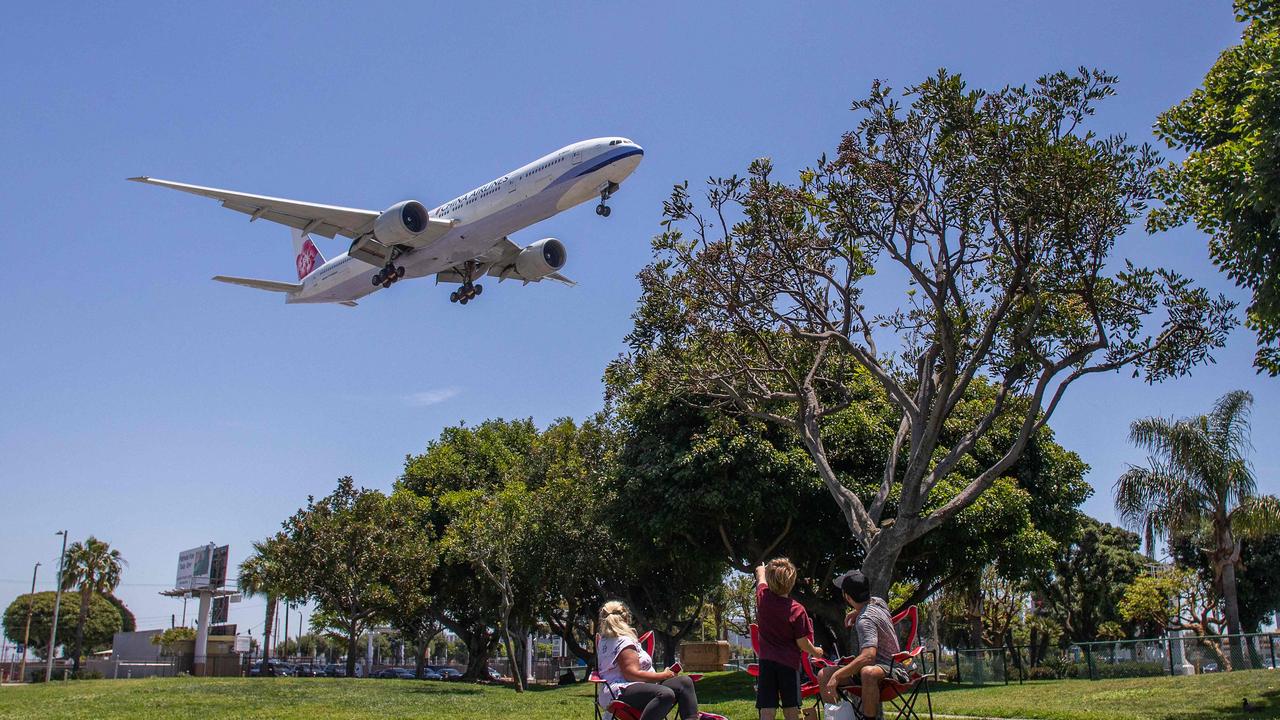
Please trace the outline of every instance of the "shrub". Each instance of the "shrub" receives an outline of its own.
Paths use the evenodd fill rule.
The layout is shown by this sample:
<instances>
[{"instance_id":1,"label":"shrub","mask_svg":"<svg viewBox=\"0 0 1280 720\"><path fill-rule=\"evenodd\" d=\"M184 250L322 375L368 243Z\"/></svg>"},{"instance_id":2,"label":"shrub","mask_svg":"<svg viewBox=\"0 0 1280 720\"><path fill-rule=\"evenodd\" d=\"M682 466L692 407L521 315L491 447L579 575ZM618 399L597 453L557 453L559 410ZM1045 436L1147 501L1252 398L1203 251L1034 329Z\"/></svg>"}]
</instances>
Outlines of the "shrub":
<instances>
[{"instance_id":1,"label":"shrub","mask_svg":"<svg viewBox=\"0 0 1280 720\"><path fill-rule=\"evenodd\" d=\"M1166 666L1161 662L1126 662L1124 663L1106 664L1095 666L1096 674L1098 678L1122 678L1145 677L1156 677L1165 675Z\"/></svg>"},{"instance_id":2,"label":"shrub","mask_svg":"<svg viewBox=\"0 0 1280 720\"><path fill-rule=\"evenodd\" d=\"M1056 680L1061 678L1058 673L1054 668L1047 666L1039 666L1028 669L1027 676L1028 680Z\"/></svg>"}]
</instances>

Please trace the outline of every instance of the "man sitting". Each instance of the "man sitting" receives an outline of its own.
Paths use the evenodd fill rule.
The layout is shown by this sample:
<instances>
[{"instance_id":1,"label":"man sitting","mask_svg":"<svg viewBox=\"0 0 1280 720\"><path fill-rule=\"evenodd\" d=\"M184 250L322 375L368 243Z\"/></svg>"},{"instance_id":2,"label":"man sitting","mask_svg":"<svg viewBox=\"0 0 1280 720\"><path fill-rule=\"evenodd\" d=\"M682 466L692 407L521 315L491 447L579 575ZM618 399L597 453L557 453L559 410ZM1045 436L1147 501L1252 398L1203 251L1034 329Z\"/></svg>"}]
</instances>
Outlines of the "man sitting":
<instances>
[{"instance_id":1,"label":"man sitting","mask_svg":"<svg viewBox=\"0 0 1280 720\"><path fill-rule=\"evenodd\" d=\"M851 570L835 579L835 585L841 589L845 603L852 608L845 618L845 627L855 627L860 652L849 664L824 668L818 675L823 699L832 703L837 702L837 688L843 685L861 685L861 713L868 718L877 718L880 708L880 682L893 673L893 656L901 650L888 607L884 598L872 597L868 580L859 570Z\"/></svg>"}]
</instances>

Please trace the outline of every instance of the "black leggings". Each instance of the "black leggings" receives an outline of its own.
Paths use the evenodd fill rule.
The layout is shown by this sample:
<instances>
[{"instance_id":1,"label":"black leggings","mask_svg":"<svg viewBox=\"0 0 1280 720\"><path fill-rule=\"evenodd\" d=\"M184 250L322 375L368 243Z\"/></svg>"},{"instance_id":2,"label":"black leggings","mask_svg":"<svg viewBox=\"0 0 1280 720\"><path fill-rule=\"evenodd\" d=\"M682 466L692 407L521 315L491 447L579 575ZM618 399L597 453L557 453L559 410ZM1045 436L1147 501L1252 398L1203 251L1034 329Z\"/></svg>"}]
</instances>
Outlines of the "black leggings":
<instances>
[{"instance_id":1,"label":"black leggings","mask_svg":"<svg viewBox=\"0 0 1280 720\"><path fill-rule=\"evenodd\" d=\"M674 705L679 707L679 720L694 720L699 717L698 703L692 680L686 675L678 675L658 683L633 683L626 686L619 695L618 699L632 707L642 710L641 720L662 720Z\"/></svg>"}]
</instances>

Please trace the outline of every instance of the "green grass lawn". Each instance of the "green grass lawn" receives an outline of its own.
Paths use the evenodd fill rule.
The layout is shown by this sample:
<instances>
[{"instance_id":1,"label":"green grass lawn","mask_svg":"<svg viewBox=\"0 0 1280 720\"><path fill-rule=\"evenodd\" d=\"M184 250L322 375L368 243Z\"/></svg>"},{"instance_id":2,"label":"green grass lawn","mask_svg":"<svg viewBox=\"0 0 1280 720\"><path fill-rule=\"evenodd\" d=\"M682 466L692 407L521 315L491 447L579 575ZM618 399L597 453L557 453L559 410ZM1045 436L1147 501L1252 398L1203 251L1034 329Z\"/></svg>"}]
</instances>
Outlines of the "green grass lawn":
<instances>
[{"instance_id":1,"label":"green grass lawn","mask_svg":"<svg viewBox=\"0 0 1280 720\"><path fill-rule=\"evenodd\" d=\"M170 679L71 682L0 688L0 718L84 719L139 718L158 720L198 718L262 718L346 720L405 718L464 720L591 720L590 687L539 688L520 696L508 688L425 681L323 679L319 678L212 679L174 678ZM1192 677L1091 681L1075 680L977 688L938 689L934 694L934 712L1055 720L1280 718L1280 671L1254 671ZM735 720L749 720L756 716L750 680L743 672L709 675L698 687L703 709L724 714ZM1244 714L1240 704L1244 696L1264 709Z\"/></svg>"}]
</instances>

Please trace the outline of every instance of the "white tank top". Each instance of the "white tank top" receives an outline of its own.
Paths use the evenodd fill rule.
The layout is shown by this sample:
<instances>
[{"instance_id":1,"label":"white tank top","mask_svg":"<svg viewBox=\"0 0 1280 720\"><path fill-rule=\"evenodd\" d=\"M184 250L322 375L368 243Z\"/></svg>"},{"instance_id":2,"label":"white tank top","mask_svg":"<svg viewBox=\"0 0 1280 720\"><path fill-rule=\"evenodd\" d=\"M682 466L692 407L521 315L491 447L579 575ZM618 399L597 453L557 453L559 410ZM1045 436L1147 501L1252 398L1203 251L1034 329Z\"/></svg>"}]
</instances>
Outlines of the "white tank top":
<instances>
[{"instance_id":1,"label":"white tank top","mask_svg":"<svg viewBox=\"0 0 1280 720\"><path fill-rule=\"evenodd\" d=\"M597 637L596 649L599 665L598 674L604 682L598 692L597 700L601 707L607 708L622 690L633 682L625 679L616 661L625 648L634 648L638 656L639 669L643 671L652 671L653 667L652 658L639 644L634 638L624 636L613 638Z\"/></svg>"}]
</instances>

